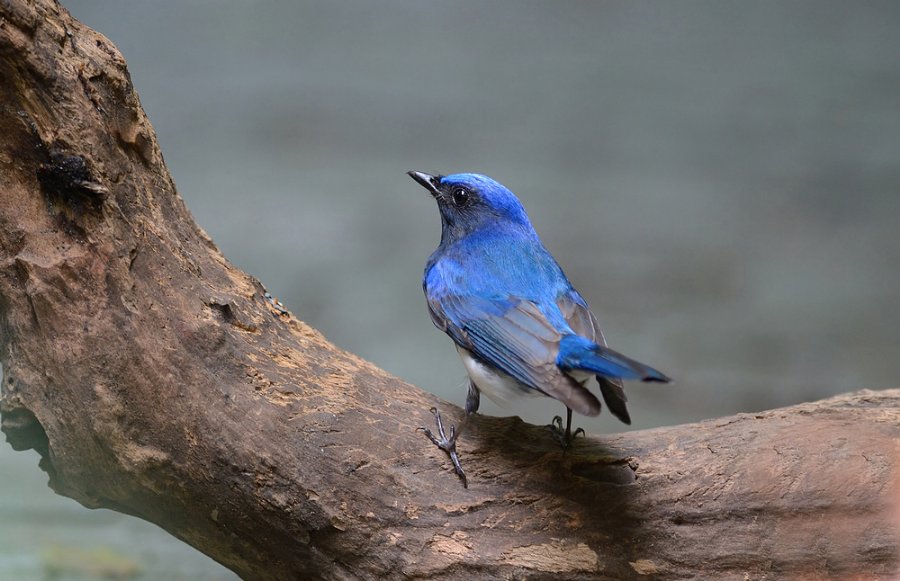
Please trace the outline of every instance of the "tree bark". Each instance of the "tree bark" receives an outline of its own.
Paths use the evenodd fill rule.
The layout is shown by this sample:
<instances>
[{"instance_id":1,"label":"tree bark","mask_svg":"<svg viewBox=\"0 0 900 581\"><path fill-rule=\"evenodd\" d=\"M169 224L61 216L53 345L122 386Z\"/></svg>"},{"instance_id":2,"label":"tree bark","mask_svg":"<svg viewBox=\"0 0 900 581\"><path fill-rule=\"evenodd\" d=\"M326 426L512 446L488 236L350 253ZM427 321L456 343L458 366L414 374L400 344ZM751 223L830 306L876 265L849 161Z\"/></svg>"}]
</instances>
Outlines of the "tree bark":
<instances>
[{"instance_id":1,"label":"tree bark","mask_svg":"<svg viewBox=\"0 0 900 581\"><path fill-rule=\"evenodd\" d=\"M471 483L465 490L450 469L449 460L415 429L433 423L428 408L438 404L452 422L462 418L459 410L331 345L318 332L269 303L261 283L232 266L196 224L177 193L119 52L105 37L85 27L51 0L4 0L0 6L0 355L5 374L0 402L3 432L15 449L37 449L54 490L89 507L109 508L152 521L246 578L630 578L888 578L900 572L900 484L900 390L859 392L816 403L674 427L581 439L565 454L545 429L514 418L475 418L460 445Z\"/></svg>"}]
</instances>

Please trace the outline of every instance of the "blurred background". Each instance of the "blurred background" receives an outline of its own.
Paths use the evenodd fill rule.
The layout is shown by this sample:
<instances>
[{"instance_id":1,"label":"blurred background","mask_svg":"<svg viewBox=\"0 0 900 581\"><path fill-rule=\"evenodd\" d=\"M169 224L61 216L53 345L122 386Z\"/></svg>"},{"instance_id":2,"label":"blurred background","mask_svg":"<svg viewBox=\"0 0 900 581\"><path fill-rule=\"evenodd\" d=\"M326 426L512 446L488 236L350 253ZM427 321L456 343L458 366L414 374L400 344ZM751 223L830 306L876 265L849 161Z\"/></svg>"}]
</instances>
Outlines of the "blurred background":
<instances>
[{"instance_id":1,"label":"blurred background","mask_svg":"<svg viewBox=\"0 0 900 581\"><path fill-rule=\"evenodd\" d=\"M487 173L518 193L543 240L596 312L614 348L663 370L677 380L675 387L629 386L634 430L810 401L854 389L900 387L900 2L452 2L138 1L62 1L77 18L109 37L123 53L175 180L197 221L236 265L258 277L295 315L319 329L333 342L458 405L465 400L465 374L449 339L431 326L421 289L422 267L439 240L439 214L427 193L405 175L406 170ZM0 446L0 579L85 578L114 575L150 579L232 579L232 574L150 524L106 511L89 511L50 492L33 453L15 453L5 444ZM506 410L484 401L485 414L517 414L534 423L546 423L564 408L544 400ZM606 415L576 421L590 432L618 432L626 427Z\"/></svg>"}]
</instances>

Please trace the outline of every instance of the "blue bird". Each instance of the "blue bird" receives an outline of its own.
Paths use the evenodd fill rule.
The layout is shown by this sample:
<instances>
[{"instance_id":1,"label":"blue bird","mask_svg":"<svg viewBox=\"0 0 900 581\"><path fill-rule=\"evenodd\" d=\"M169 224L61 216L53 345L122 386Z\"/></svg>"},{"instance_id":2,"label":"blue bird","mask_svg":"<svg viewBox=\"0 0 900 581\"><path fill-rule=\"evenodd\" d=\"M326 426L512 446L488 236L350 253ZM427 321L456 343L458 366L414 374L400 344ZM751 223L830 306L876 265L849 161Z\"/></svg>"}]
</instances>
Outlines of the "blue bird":
<instances>
[{"instance_id":1,"label":"blue bird","mask_svg":"<svg viewBox=\"0 0 900 581\"><path fill-rule=\"evenodd\" d=\"M470 378L465 408L467 418L478 410L481 391L495 400L505 401L521 395L549 396L564 403L568 412L563 445L571 442L571 410L590 417L600 414L601 402L586 386L591 377L597 378L601 395L614 416L630 425L622 379L667 383L671 380L660 372L608 348L597 321L588 306L539 239L521 203L510 190L487 176L468 173L443 176L411 171L407 174L429 191L438 204L442 225L440 244L427 261L422 282L433 324L452 338ZM467 482L456 452L456 442L466 422L446 434L438 410L432 409L437 425L439 438L426 428L421 428L434 444L449 454L456 472L466 486ZM557 431L562 431L561 418L556 417Z\"/></svg>"}]
</instances>

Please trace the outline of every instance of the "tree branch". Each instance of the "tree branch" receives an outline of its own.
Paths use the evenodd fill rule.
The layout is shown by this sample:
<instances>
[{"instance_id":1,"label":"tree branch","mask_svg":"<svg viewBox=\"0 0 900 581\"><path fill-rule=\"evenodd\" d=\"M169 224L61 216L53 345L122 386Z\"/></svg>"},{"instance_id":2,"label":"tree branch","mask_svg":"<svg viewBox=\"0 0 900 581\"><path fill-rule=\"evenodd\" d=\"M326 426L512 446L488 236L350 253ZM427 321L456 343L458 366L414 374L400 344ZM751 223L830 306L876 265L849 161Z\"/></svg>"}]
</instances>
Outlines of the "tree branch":
<instances>
[{"instance_id":1,"label":"tree branch","mask_svg":"<svg viewBox=\"0 0 900 581\"><path fill-rule=\"evenodd\" d=\"M16 449L37 449L54 490L89 507L107 507L151 521L247 578L372 578L385 575L444 578L539 578L562 575L568 578L722 578L888 576L898 571L900 390L852 394L813 404L669 428L583 439L567 454L545 430L512 418L475 418L461 445L472 486L463 490L443 454L414 429L430 423L435 398L332 346L318 332L269 304L259 282L232 266L194 221L176 191L120 54L107 39L83 26L51 0L0 2L0 354L5 373L0 409L4 434ZM460 412L440 401L441 409L459 421Z\"/></svg>"}]
</instances>

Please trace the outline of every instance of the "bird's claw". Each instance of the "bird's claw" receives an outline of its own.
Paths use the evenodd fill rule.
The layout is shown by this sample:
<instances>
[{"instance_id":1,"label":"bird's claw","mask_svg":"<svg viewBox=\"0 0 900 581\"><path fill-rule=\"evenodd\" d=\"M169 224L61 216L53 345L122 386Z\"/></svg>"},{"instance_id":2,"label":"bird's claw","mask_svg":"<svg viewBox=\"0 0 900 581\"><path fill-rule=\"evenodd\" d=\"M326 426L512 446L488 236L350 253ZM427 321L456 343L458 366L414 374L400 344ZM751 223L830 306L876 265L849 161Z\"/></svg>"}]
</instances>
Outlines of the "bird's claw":
<instances>
[{"instance_id":1,"label":"bird's claw","mask_svg":"<svg viewBox=\"0 0 900 581\"><path fill-rule=\"evenodd\" d=\"M462 481L464 488L467 488L467 478L461 466L456 448L456 443L458 436L455 425L451 425L449 429L449 437L446 435L441 416L437 408L433 407L429 409L434 416L439 438L427 427L420 427L416 430L421 430L431 441L434 445L448 453L456 473Z\"/></svg>"},{"instance_id":2,"label":"bird's claw","mask_svg":"<svg viewBox=\"0 0 900 581\"><path fill-rule=\"evenodd\" d=\"M563 432L562 420L561 416L557 415L552 418L551 423L545 426L552 431L559 433Z\"/></svg>"},{"instance_id":3,"label":"bird's claw","mask_svg":"<svg viewBox=\"0 0 900 581\"><path fill-rule=\"evenodd\" d=\"M573 432L572 432L569 424L564 428L561 416L556 415L546 427L550 430L559 442L564 450L569 448L579 434L585 436L586 434L583 428L578 428Z\"/></svg>"}]
</instances>

